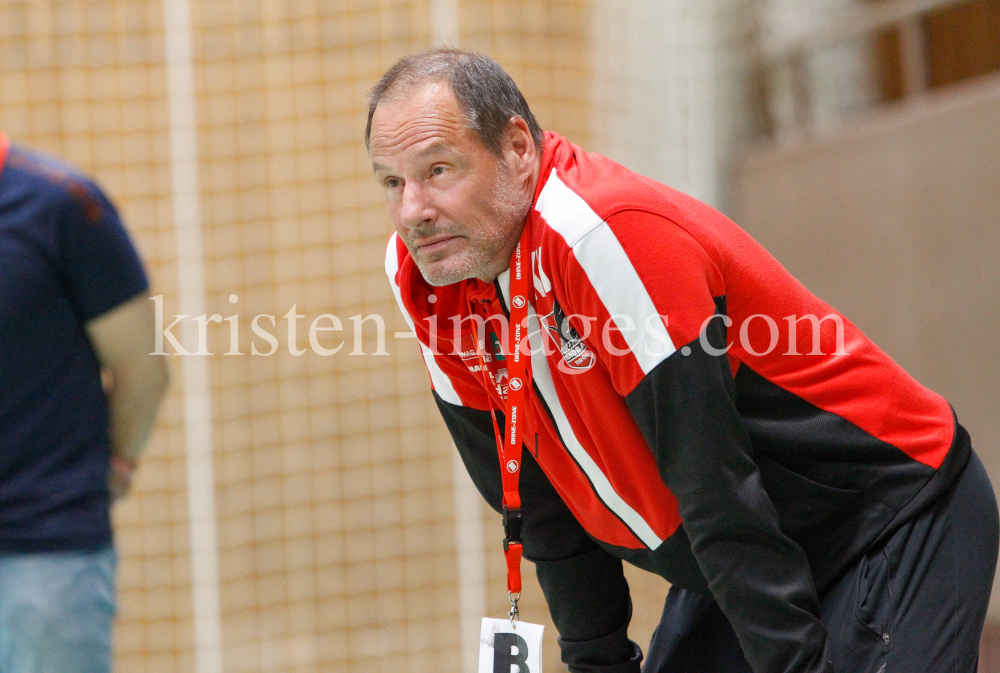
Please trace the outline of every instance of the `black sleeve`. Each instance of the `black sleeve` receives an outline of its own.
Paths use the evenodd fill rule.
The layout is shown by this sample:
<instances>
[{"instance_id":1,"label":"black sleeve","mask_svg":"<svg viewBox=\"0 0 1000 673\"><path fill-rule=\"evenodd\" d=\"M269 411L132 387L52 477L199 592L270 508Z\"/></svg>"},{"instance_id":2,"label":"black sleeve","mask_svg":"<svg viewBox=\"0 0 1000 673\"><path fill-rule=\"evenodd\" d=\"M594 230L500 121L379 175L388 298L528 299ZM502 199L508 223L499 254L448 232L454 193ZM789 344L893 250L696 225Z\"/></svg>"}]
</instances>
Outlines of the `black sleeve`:
<instances>
[{"instance_id":1,"label":"black sleeve","mask_svg":"<svg viewBox=\"0 0 1000 673\"><path fill-rule=\"evenodd\" d=\"M558 632L563 661L572 673L639 673L642 655L638 647L628 639L627 629L631 616L629 589L623 574L621 561L609 555L591 539L576 520L528 451L523 451L520 483L523 523L522 533L524 557L535 563L537 576ZM499 459L489 413L444 402L435 392L434 397L464 463L477 488L492 508L501 512L502 490ZM504 428L504 417L497 411L498 424ZM497 553L503 548L498 538Z\"/></svg>"},{"instance_id":2,"label":"black sleeve","mask_svg":"<svg viewBox=\"0 0 1000 673\"><path fill-rule=\"evenodd\" d=\"M728 356L707 353L700 338L681 350L677 351L652 370L626 399L632 414L655 453L661 477L676 497L693 552L712 594L734 628L748 662L755 671L774 673L833 673L826 654L827 632L818 617L819 604L808 562L802 549L780 531L775 510L763 487L752 453L749 436L736 407L734 382ZM726 333L721 317L710 321L704 336L715 353L725 349Z\"/></svg>"}]
</instances>

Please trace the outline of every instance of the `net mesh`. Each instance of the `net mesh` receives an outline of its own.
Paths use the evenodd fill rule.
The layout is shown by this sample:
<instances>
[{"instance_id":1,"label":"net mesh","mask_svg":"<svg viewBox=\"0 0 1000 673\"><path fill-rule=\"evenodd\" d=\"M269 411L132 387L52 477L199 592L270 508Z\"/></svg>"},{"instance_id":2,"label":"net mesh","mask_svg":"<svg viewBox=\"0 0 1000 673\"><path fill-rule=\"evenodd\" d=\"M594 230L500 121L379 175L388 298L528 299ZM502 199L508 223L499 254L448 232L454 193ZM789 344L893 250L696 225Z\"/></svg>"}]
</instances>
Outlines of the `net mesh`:
<instances>
[{"instance_id":1,"label":"net mesh","mask_svg":"<svg viewBox=\"0 0 1000 673\"><path fill-rule=\"evenodd\" d=\"M395 58L431 45L431 11L429 1L193 0L191 7L206 315L236 316L236 340L227 321L207 326L214 458L224 671L458 671L462 668L450 441L430 396L427 375L414 342L391 336L406 329L383 274L383 255L390 226L362 144L366 92ZM95 177L119 207L169 316L179 313L163 5L152 0L0 0L0 123L13 141L63 158ZM120 554L116 668L136 673L196 670L183 382L178 356L173 356L173 383L130 497L115 507L114 518ZM491 53L518 81L541 123L585 145L589 142L589 5L586 1L459 2L461 45ZM484 517L488 615L506 614L499 517L490 511ZM630 571L636 601L635 638L642 643L658 618L664 583ZM540 590L527 563L524 618L548 623ZM344 331L315 333L318 348L343 348L331 356L318 355L307 328L324 313L340 319ZM353 316L385 319L388 355L379 355L374 319L355 340ZM549 626L545 668L560 671L554 629ZM253 317L278 342L271 356L268 340L254 332ZM300 316L294 339L287 331L289 310Z\"/></svg>"}]
</instances>

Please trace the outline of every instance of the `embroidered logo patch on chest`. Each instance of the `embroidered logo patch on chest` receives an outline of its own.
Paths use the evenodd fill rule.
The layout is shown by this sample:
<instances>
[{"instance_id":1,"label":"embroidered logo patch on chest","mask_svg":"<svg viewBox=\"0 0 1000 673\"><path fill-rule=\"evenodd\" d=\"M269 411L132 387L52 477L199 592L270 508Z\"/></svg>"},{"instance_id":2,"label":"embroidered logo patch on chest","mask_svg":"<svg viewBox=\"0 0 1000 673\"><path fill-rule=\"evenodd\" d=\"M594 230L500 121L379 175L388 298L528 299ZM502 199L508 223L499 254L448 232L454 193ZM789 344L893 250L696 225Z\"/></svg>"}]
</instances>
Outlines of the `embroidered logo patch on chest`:
<instances>
[{"instance_id":1,"label":"embroidered logo patch on chest","mask_svg":"<svg viewBox=\"0 0 1000 673\"><path fill-rule=\"evenodd\" d=\"M588 348L586 343L567 318L558 303L553 298L553 311L543 317L543 323L549 336L558 347L567 366L574 370L585 371L591 369L596 361L596 355Z\"/></svg>"}]
</instances>

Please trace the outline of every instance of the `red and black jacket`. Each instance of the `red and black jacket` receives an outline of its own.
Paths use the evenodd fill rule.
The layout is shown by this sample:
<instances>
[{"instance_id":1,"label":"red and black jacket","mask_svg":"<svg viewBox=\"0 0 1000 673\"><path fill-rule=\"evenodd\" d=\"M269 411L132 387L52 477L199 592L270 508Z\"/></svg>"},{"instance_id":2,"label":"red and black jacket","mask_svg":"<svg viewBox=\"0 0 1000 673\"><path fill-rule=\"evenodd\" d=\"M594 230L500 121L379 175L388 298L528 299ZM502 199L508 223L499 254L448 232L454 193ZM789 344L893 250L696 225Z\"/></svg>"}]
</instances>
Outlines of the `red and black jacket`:
<instances>
[{"instance_id":1,"label":"red and black jacket","mask_svg":"<svg viewBox=\"0 0 1000 673\"><path fill-rule=\"evenodd\" d=\"M971 455L969 440L945 399L918 384L839 313L810 293L739 227L708 206L549 133L529 224L535 297L530 327L535 436L526 448L521 484L525 555L535 563L571 671L638 671L638 661L625 634L630 604L619 558L658 574L677 586L711 594L729 619L755 671L827 671L825 630L818 618L818 598L867 549L940 495ZM391 237L385 266L402 310L419 338L439 407L469 471L485 499L498 510L503 492L489 409L504 409L508 271L491 286L472 279L442 288L426 284L398 236ZM474 313L485 327L489 390L479 370Z\"/></svg>"}]
</instances>

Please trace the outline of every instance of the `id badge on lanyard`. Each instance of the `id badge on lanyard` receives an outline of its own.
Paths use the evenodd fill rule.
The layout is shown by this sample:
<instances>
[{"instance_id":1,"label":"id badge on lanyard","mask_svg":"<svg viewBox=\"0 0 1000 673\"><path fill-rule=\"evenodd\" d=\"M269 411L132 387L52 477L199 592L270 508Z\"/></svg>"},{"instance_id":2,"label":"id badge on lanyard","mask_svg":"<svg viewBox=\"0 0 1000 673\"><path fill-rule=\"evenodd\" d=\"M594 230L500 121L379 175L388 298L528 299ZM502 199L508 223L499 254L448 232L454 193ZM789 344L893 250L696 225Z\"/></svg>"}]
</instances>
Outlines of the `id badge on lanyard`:
<instances>
[{"instance_id":1,"label":"id badge on lanyard","mask_svg":"<svg viewBox=\"0 0 1000 673\"><path fill-rule=\"evenodd\" d=\"M544 626L522 622L515 622L505 619L496 619L484 618L482 622L478 673L510 673L515 670L519 673L542 673L542 641Z\"/></svg>"},{"instance_id":2,"label":"id badge on lanyard","mask_svg":"<svg viewBox=\"0 0 1000 673\"><path fill-rule=\"evenodd\" d=\"M510 672L515 664L521 673L541 673L541 650L542 626L519 622L518 602L522 588L520 565L522 554L522 520L519 487L523 441L522 437L532 425L531 418L530 392L532 388L530 365L530 347L521 347L527 344L529 307L533 299L533 284L530 277L530 226L526 223L510 263L510 313L508 331L511 348L507 360L508 377L505 403L506 421L506 437L500 432L489 396L491 388L483 355L486 335L477 335L477 349L482 377L490 400L490 413L496 438L503 489L504 552L506 561L508 596L511 606L507 620L484 619L481 636L479 673Z\"/></svg>"}]
</instances>

